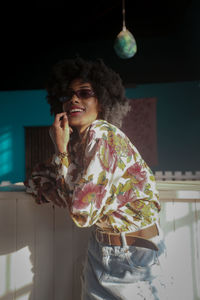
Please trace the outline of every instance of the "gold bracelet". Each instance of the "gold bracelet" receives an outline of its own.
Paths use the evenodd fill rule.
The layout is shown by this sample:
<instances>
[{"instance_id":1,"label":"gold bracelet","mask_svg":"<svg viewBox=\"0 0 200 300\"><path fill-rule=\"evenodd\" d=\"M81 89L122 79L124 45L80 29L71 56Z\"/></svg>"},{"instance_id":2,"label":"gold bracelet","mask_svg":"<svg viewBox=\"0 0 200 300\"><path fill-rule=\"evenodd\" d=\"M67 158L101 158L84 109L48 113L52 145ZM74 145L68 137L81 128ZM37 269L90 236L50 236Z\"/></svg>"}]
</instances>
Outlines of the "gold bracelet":
<instances>
[{"instance_id":1,"label":"gold bracelet","mask_svg":"<svg viewBox=\"0 0 200 300\"><path fill-rule=\"evenodd\" d=\"M68 158L68 153L66 152L59 152L58 155L59 158L63 159L64 158Z\"/></svg>"}]
</instances>

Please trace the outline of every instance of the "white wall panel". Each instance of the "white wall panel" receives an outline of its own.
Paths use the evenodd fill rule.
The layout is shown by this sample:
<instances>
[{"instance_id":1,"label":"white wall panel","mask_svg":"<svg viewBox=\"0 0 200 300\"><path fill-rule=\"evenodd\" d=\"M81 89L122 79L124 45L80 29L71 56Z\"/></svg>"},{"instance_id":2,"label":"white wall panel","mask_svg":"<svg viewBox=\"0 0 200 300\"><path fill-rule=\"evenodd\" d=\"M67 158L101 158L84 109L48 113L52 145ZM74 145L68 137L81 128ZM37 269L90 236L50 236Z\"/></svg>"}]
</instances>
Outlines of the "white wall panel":
<instances>
[{"instance_id":1,"label":"white wall panel","mask_svg":"<svg viewBox=\"0 0 200 300\"><path fill-rule=\"evenodd\" d=\"M4 193L0 193L0 299L13 300L15 299L15 280L16 280L14 272L15 263L16 243L16 203L15 196L13 199L13 194L8 192L6 195Z\"/></svg>"},{"instance_id":2,"label":"white wall panel","mask_svg":"<svg viewBox=\"0 0 200 300\"><path fill-rule=\"evenodd\" d=\"M17 192L0 192L0 300L80 300L81 284L81 275L87 247L88 239L91 229L77 228L69 216L67 210L49 205L36 205L32 197L21 190ZM191 194L196 196L189 198L189 184L187 185L186 194L183 193L184 189L177 185L172 184L172 189L170 189L170 182L165 183L160 184L160 197L162 210L160 215L162 227L167 247L168 259L167 272L174 276L174 294L176 299L187 300L200 300L200 294L200 200L193 191L199 191L196 183L190 186L193 189Z\"/></svg>"}]
</instances>

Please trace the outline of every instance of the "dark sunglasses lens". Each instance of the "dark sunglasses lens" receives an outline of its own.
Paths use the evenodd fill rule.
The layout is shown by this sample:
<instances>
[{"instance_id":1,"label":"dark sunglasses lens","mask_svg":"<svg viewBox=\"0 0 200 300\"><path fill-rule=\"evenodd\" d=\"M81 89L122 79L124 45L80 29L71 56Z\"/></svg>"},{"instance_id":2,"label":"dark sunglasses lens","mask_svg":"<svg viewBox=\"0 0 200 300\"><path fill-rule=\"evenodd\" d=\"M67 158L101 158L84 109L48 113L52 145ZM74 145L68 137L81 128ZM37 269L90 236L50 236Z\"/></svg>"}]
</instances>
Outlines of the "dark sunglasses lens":
<instances>
[{"instance_id":1,"label":"dark sunglasses lens","mask_svg":"<svg viewBox=\"0 0 200 300\"><path fill-rule=\"evenodd\" d=\"M80 90L76 92L78 97L84 99L86 99L93 96L94 94L92 90L88 89L84 89Z\"/></svg>"},{"instance_id":2,"label":"dark sunglasses lens","mask_svg":"<svg viewBox=\"0 0 200 300\"><path fill-rule=\"evenodd\" d=\"M92 90L88 89L83 89L76 91L77 92L70 90L68 90L65 96L59 98L60 102L64 103L68 101L72 98L74 94L79 98L82 99L86 99L91 97L94 96L94 92Z\"/></svg>"},{"instance_id":3,"label":"dark sunglasses lens","mask_svg":"<svg viewBox=\"0 0 200 300\"><path fill-rule=\"evenodd\" d=\"M60 102L64 103L70 100L73 96L74 92L69 90L68 90L65 95L66 96L63 96L59 98Z\"/></svg>"}]
</instances>

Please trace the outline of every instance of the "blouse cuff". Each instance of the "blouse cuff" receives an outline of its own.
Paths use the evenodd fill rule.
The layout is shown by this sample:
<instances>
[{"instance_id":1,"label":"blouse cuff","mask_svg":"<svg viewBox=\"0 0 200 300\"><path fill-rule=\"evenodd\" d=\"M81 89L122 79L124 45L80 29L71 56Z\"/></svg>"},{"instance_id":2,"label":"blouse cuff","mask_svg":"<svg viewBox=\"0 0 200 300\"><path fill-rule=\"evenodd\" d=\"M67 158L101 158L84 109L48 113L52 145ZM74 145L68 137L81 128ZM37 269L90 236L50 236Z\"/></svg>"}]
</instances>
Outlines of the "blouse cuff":
<instances>
[{"instance_id":1,"label":"blouse cuff","mask_svg":"<svg viewBox=\"0 0 200 300\"><path fill-rule=\"evenodd\" d=\"M69 162L68 157L61 157L60 155L54 154L52 159L52 163L56 168L56 173L58 177L62 176L66 177L68 172Z\"/></svg>"},{"instance_id":2,"label":"blouse cuff","mask_svg":"<svg viewBox=\"0 0 200 300\"><path fill-rule=\"evenodd\" d=\"M57 166L64 165L67 169L69 165L68 154L66 153L58 153L60 154L56 154L53 156L53 160L52 162Z\"/></svg>"}]
</instances>

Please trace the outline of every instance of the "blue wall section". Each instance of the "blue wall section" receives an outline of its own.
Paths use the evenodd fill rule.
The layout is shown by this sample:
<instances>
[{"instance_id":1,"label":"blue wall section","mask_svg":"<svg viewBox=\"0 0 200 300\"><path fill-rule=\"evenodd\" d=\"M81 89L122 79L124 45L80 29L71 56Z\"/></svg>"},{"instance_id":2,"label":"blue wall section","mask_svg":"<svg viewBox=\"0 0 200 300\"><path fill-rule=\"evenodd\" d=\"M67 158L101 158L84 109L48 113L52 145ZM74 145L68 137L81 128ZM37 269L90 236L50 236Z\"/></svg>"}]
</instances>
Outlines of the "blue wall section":
<instances>
[{"instance_id":1,"label":"blue wall section","mask_svg":"<svg viewBox=\"0 0 200 300\"><path fill-rule=\"evenodd\" d=\"M0 182L3 181L19 182L25 180L25 153L24 126L47 126L51 124L54 118L50 114L49 106L45 98L47 93L43 90L31 90L29 91L24 91L0 92L0 167Z\"/></svg>"},{"instance_id":2,"label":"blue wall section","mask_svg":"<svg viewBox=\"0 0 200 300\"><path fill-rule=\"evenodd\" d=\"M200 129L200 82L184 82L180 83L148 84L138 86L134 89L127 88L126 92L127 98L157 97L157 127L158 149L158 166L153 166L151 170L168 170L173 171L177 170L184 171L193 171L200 170L200 139L199 135ZM0 92L0 182L3 181L19 182L25 180L25 171L24 126L48 126L53 123L53 118L50 114L49 106L46 101L46 92L43 90L31 90L25 91Z\"/></svg>"},{"instance_id":3,"label":"blue wall section","mask_svg":"<svg viewBox=\"0 0 200 300\"><path fill-rule=\"evenodd\" d=\"M153 171L161 170L164 171L193 171L200 170L200 82L194 81L196 82L171 83L159 84L148 84L136 87L135 89L127 89L127 96L130 98L155 97L157 98L157 131L158 153L158 166L152 167Z\"/></svg>"}]
</instances>

